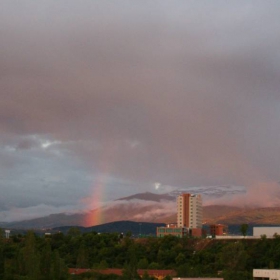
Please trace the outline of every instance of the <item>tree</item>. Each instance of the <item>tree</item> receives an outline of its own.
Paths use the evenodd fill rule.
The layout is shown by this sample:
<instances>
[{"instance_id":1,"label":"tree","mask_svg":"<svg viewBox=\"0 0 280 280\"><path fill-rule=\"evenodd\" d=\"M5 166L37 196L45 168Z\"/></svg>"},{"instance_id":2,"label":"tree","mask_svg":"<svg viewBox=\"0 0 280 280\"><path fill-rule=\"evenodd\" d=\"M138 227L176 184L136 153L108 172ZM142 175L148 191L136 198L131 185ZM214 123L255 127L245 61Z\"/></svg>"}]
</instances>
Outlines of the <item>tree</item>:
<instances>
[{"instance_id":1,"label":"tree","mask_svg":"<svg viewBox=\"0 0 280 280\"><path fill-rule=\"evenodd\" d=\"M5 263L4 258L4 241L3 234L4 234L2 229L0 227L0 278L1 280L4 274L4 261Z\"/></svg>"},{"instance_id":2,"label":"tree","mask_svg":"<svg viewBox=\"0 0 280 280\"><path fill-rule=\"evenodd\" d=\"M123 272L123 276L122 279L126 280L130 280L141 279L137 272L137 259L136 257L135 246L133 245L129 248L128 255L130 261L127 263Z\"/></svg>"},{"instance_id":3,"label":"tree","mask_svg":"<svg viewBox=\"0 0 280 280\"><path fill-rule=\"evenodd\" d=\"M108 264L106 260L101 260L101 261L98 266L99 269L107 269L108 268Z\"/></svg>"},{"instance_id":4,"label":"tree","mask_svg":"<svg viewBox=\"0 0 280 280\"><path fill-rule=\"evenodd\" d=\"M186 262L186 258L184 254L183 253L179 253L175 260L177 265L181 265L185 263Z\"/></svg>"},{"instance_id":5,"label":"tree","mask_svg":"<svg viewBox=\"0 0 280 280\"><path fill-rule=\"evenodd\" d=\"M224 246L220 254L220 259L224 267L225 268L229 271L240 271L244 270L248 256L246 252L242 243L241 242L237 242L235 243L231 243Z\"/></svg>"},{"instance_id":6,"label":"tree","mask_svg":"<svg viewBox=\"0 0 280 280\"><path fill-rule=\"evenodd\" d=\"M50 244L48 240L46 240L44 247L42 251L41 260L41 270L42 278L45 280L52 280L51 276L51 272L52 254Z\"/></svg>"},{"instance_id":7,"label":"tree","mask_svg":"<svg viewBox=\"0 0 280 280\"><path fill-rule=\"evenodd\" d=\"M78 252L77 261L77 268L87 268L89 267L88 258L88 252L84 242L81 243L83 244L81 244Z\"/></svg>"},{"instance_id":8,"label":"tree","mask_svg":"<svg viewBox=\"0 0 280 280\"><path fill-rule=\"evenodd\" d=\"M144 259L141 259L138 263L137 267L140 269L147 269L149 264L147 259L146 258L142 258Z\"/></svg>"},{"instance_id":9,"label":"tree","mask_svg":"<svg viewBox=\"0 0 280 280\"><path fill-rule=\"evenodd\" d=\"M242 224L240 227L240 231L244 237L247 235L248 231L248 224Z\"/></svg>"},{"instance_id":10,"label":"tree","mask_svg":"<svg viewBox=\"0 0 280 280\"><path fill-rule=\"evenodd\" d=\"M148 271L145 271L142 277L142 280L150 280L150 277L148 273L146 272Z\"/></svg>"},{"instance_id":11,"label":"tree","mask_svg":"<svg viewBox=\"0 0 280 280\"><path fill-rule=\"evenodd\" d=\"M24 260L24 265L26 273L30 280L37 280L39 279L40 271L40 255L36 248L36 242L34 233L31 231L29 231L26 236L25 241L25 246L23 250Z\"/></svg>"},{"instance_id":12,"label":"tree","mask_svg":"<svg viewBox=\"0 0 280 280\"><path fill-rule=\"evenodd\" d=\"M81 232L79 228L77 227L71 227L68 231L67 233L68 235L73 237L77 237L81 235Z\"/></svg>"},{"instance_id":13,"label":"tree","mask_svg":"<svg viewBox=\"0 0 280 280\"><path fill-rule=\"evenodd\" d=\"M67 267L65 265L64 261L61 259L59 254L57 250L56 249L53 253L52 270L52 275L51 279L54 280L58 280L67 279L68 271Z\"/></svg>"},{"instance_id":14,"label":"tree","mask_svg":"<svg viewBox=\"0 0 280 280\"><path fill-rule=\"evenodd\" d=\"M133 268L129 263L128 265L126 265L124 270L123 271L122 279L125 280L137 280L141 279L137 272L137 268L136 270L134 266Z\"/></svg>"},{"instance_id":15,"label":"tree","mask_svg":"<svg viewBox=\"0 0 280 280\"><path fill-rule=\"evenodd\" d=\"M160 267L160 265L156 262L152 262L149 266L148 268L151 269L159 269Z\"/></svg>"}]
</instances>

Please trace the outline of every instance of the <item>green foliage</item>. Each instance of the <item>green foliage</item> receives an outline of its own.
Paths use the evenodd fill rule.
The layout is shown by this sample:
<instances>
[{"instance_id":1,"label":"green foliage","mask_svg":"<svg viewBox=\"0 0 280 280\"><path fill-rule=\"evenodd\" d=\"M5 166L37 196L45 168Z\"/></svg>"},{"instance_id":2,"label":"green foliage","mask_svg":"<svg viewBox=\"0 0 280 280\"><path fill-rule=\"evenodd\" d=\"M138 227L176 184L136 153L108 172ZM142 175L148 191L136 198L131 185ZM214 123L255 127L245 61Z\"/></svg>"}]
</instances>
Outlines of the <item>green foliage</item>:
<instances>
[{"instance_id":1,"label":"green foliage","mask_svg":"<svg viewBox=\"0 0 280 280\"><path fill-rule=\"evenodd\" d=\"M88 252L84 241L83 241L80 246L79 249L77 259L77 265L75 265L79 268L87 268L89 267L88 256Z\"/></svg>"},{"instance_id":2,"label":"green foliage","mask_svg":"<svg viewBox=\"0 0 280 280\"><path fill-rule=\"evenodd\" d=\"M185 263L186 263L186 258L184 254L183 253L179 253L175 260L175 261L177 265L181 265Z\"/></svg>"},{"instance_id":3,"label":"green foliage","mask_svg":"<svg viewBox=\"0 0 280 280\"><path fill-rule=\"evenodd\" d=\"M137 265L138 268L141 269L147 269L149 264L147 259L146 258L142 258L142 260L141 258Z\"/></svg>"},{"instance_id":4,"label":"green foliage","mask_svg":"<svg viewBox=\"0 0 280 280\"><path fill-rule=\"evenodd\" d=\"M136 269L175 269L178 277L222 277L226 280L252 280L252 268L280 268L280 239L277 235L273 239L263 238L256 240L242 239L238 241L227 240L205 239L198 240L168 236L161 238L148 238L134 239L130 236L121 237L117 234L99 234L92 232L81 234L70 234L64 235L60 233L52 235L48 238L35 236L33 232L28 232L25 236L10 238L8 243L4 238L0 238L0 279L50 280L83 279L113 279L117 280L140 279ZM123 270L123 276L109 275L102 275L97 273L89 272L82 275L72 276L68 274L68 268L72 267L104 269L109 268L119 268ZM149 275L145 274L142 279L152 279Z\"/></svg>"},{"instance_id":5,"label":"green foliage","mask_svg":"<svg viewBox=\"0 0 280 280\"><path fill-rule=\"evenodd\" d=\"M148 269L160 269L160 267L158 263L154 262L153 262L149 265Z\"/></svg>"},{"instance_id":6,"label":"green foliage","mask_svg":"<svg viewBox=\"0 0 280 280\"><path fill-rule=\"evenodd\" d=\"M244 249L244 245L240 242L236 241L235 243L231 243L224 246L220 254L221 262L229 271L235 271L244 270L248 256L245 250Z\"/></svg>"},{"instance_id":7,"label":"green foliage","mask_svg":"<svg viewBox=\"0 0 280 280\"><path fill-rule=\"evenodd\" d=\"M141 279L137 272L137 260L136 255L135 246L131 246L129 249L128 254L129 258L129 262L125 265L125 268L123 272L123 280L132 280Z\"/></svg>"},{"instance_id":8,"label":"green foliage","mask_svg":"<svg viewBox=\"0 0 280 280\"><path fill-rule=\"evenodd\" d=\"M42 279L45 280L52 280L51 275L52 258L52 254L50 244L48 241L46 241L42 249L41 258L41 271Z\"/></svg>"},{"instance_id":9,"label":"green foliage","mask_svg":"<svg viewBox=\"0 0 280 280\"><path fill-rule=\"evenodd\" d=\"M264 233L262 236L261 234L261 239L263 240L267 239L267 237Z\"/></svg>"},{"instance_id":10,"label":"green foliage","mask_svg":"<svg viewBox=\"0 0 280 280\"><path fill-rule=\"evenodd\" d=\"M68 235L73 237L77 237L81 235L81 232L79 228L75 227L71 227L68 231L67 235L68 233Z\"/></svg>"},{"instance_id":11,"label":"green foliage","mask_svg":"<svg viewBox=\"0 0 280 280\"><path fill-rule=\"evenodd\" d=\"M146 271L145 271L141 279L144 280L153 280L157 279L152 276L149 276L148 272Z\"/></svg>"},{"instance_id":12,"label":"green foliage","mask_svg":"<svg viewBox=\"0 0 280 280\"><path fill-rule=\"evenodd\" d=\"M142 280L150 280L149 273L148 275L147 271L145 271L142 277Z\"/></svg>"},{"instance_id":13,"label":"green foliage","mask_svg":"<svg viewBox=\"0 0 280 280\"><path fill-rule=\"evenodd\" d=\"M108 262L107 264L106 260L102 260L99 264L99 268L98 266L99 269L104 269L108 268Z\"/></svg>"},{"instance_id":14,"label":"green foliage","mask_svg":"<svg viewBox=\"0 0 280 280\"><path fill-rule=\"evenodd\" d=\"M229 271L225 270L222 275L224 278L224 280L252 280L252 272L246 271Z\"/></svg>"},{"instance_id":15,"label":"green foliage","mask_svg":"<svg viewBox=\"0 0 280 280\"><path fill-rule=\"evenodd\" d=\"M38 251L36 247L36 241L34 233L31 231L29 231L26 236L25 241L25 246L22 250L24 257L25 258L20 260L23 261L22 267L23 265L26 274L29 278L31 280L37 280L39 279L40 271L40 259Z\"/></svg>"},{"instance_id":16,"label":"green foliage","mask_svg":"<svg viewBox=\"0 0 280 280\"><path fill-rule=\"evenodd\" d=\"M240 227L240 231L243 236L245 237L247 235L248 231L248 226L249 228L248 224L242 224Z\"/></svg>"},{"instance_id":17,"label":"green foliage","mask_svg":"<svg viewBox=\"0 0 280 280\"><path fill-rule=\"evenodd\" d=\"M3 237L4 233L2 229L0 227L0 279L3 278L4 274L4 265L5 261L4 256L4 239Z\"/></svg>"}]
</instances>

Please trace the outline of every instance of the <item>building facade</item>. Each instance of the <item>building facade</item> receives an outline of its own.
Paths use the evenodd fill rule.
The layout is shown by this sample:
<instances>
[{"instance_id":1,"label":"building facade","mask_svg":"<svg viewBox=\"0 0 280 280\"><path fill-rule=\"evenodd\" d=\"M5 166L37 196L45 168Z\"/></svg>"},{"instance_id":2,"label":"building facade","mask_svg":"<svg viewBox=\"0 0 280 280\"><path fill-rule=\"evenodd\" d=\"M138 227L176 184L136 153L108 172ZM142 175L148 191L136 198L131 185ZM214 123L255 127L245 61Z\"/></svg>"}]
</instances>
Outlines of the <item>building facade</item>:
<instances>
[{"instance_id":1,"label":"building facade","mask_svg":"<svg viewBox=\"0 0 280 280\"><path fill-rule=\"evenodd\" d=\"M279 235L280 233L280 227L253 227L253 236L261 238L260 237L265 235L268 238L273 238L273 236L277 234Z\"/></svg>"},{"instance_id":2,"label":"building facade","mask_svg":"<svg viewBox=\"0 0 280 280\"><path fill-rule=\"evenodd\" d=\"M197 194L193 194L186 193L179 195L177 199L177 227L185 227L190 229L197 228L202 228L202 200L201 195Z\"/></svg>"},{"instance_id":3,"label":"building facade","mask_svg":"<svg viewBox=\"0 0 280 280\"><path fill-rule=\"evenodd\" d=\"M226 228L224 225L220 224L213 224L209 226L210 230L210 235L214 236L212 237L224 235L226 231L225 232Z\"/></svg>"},{"instance_id":4,"label":"building facade","mask_svg":"<svg viewBox=\"0 0 280 280\"><path fill-rule=\"evenodd\" d=\"M163 237L167 235L172 235L177 237L181 237L185 236L189 234L188 229L184 227L179 227L172 225L174 224L170 225L167 224L166 227L157 227L157 237Z\"/></svg>"},{"instance_id":5,"label":"building facade","mask_svg":"<svg viewBox=\"0 0 280 280\"><path fill-rule=\"evenodd\" d=\"M253 279L256 280L280 280L280 270L278 269L253 269Z\"/></svg>"},{"instance_id":6,"label":"building facade","mask_svg":"<svg viewBox=\"0 0 280 280\"><path fill-rule=\"evenodd\" d=\"M181 237L188 235L195 237L200 237L202 234L202 199L200 194L194 194L185 193L177 196L177 224L170 224L165 227L157 227L157 237L163 237L166 235L171 235Z\"/></svg>"}]
</instances>

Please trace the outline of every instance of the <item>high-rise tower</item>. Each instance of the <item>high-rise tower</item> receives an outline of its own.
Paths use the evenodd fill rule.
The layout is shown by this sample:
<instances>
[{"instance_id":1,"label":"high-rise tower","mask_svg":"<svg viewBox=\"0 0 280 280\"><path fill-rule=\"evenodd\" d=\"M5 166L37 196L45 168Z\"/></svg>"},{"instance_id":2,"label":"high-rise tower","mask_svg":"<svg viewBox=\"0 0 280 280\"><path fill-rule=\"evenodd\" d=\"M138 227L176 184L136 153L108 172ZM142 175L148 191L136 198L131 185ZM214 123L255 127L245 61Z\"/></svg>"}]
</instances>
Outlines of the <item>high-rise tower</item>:
<instances>
[{"instance_id":1,"label":"high-rise tower","mask_svg":"<svg viewBox=\"0 0 280 280\"><path fill-rule=\"evenodd\" d=\"M177 198L177 227L186 227L192 229L198 228L202 228L202 200L201 195L197 194L193 194L186 193L179 195Z\"/></svg>"}]
</instances>

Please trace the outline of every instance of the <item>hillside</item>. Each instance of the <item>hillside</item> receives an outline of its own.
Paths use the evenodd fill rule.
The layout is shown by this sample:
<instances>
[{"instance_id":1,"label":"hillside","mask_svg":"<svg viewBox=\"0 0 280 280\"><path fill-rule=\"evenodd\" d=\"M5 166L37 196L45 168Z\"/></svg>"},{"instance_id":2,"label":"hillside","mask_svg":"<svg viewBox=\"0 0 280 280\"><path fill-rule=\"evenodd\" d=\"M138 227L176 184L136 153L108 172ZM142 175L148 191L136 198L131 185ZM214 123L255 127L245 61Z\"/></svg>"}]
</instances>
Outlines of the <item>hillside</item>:
<instances>
[{"instance_id":1,"label":"hillside","mask_svg":"<svg viewBox=\"0 0 280 280\"><path fill-rule=\"evenodd\" d=\"M204 222L208 224L219 223L230 225L236 225L244 223L255 224L264 224L275 225L280 224L280 207L251 209L251 208L244 209L236 207L217 205L212 205L210 206L205 206L203 209ZM162 208L157 204L152 205L130 204L125 203L99 209L91 212L90 215L96 215L95 211L99 211L103 218L100 224L108 223L118 221L128 220L136 222L165 223L176 222L176 213L169 213L166 209ZM87 220L88 214L84 213L68 215L63 213L61 213L35 219L11 223L5 223L4 227L9 228L19 228L23 229L32 228L38 228L42 229L59 227L64 226L79 226L88 227Z\"/></svg>"},{"instance_id":2,"label":"hillside","mask_svg":"<svg viewBox=\"0 0 280 280\"><path fill-rule=\"evenodd\" d=\"M147 192L121 198L108 203L102 207L91 211L72 214L60 213L34 219L9 223L3 223L0 226L7 228L18 228L22 229L35 228L39 229L52 228L64 226L79 226L88 227L111 222L127 220L136 222L163 223L172 223L176 222L176 196L174 193L164 194L156 194ZM280 223L280 207L262 208L243 208L234 206L222 205L211 205L203 207L203 219L206 224L220 223L227 224L240 224L244 223L257 224L264 224L276 225Z\"/></svg>"},{"instance_id":3,"label":"hillside","mask_svg":"<svg viewBox=\"0 0 280 280\"><path fill-rule=\"evenodd\" d=\"M231 213L226 214L228 215L223 215L214 219L217 223L232 224L240 224L244 223L257 224L262 224L279 225L280 223L280 207L272 207L268 208L246 209L234 211Z\"/></svg>"},{"instance_id":4,"label":"hillside","mask_svg":"<svg viewBox=\"0 0 280 280\"><path fill-rule=\"evenodd\" d=\"M168 193L169 194L157 194L149 192L144 192L146 193L141 193L125 197L117 199L116 201L122 201L124 200L129 201L134 199L148 201L153 201L158 202L166 200L167 201L174 201L174 197L173 195Z\"/></svg>"},{"instance_id":5,"label":"hillside","mask_svg":"<svg viewBox=\"0 0 280 280\"><path fill-rule=\"evenodd\" d=\"M140 223L131 221L116 221L118 222L105 223L105 224L89 227L78 227L79 229L82 233L96 231L94 232L103 233L121 233L126 234L127 232L131 232L133 236L154 235L156 234L156 228L165 225L164 223L150 223L144 222ZM55 232L56 231L67 233L71 227L67 226L63 227L59 227L51 229Z\"/></svg>"}]
</instances>

